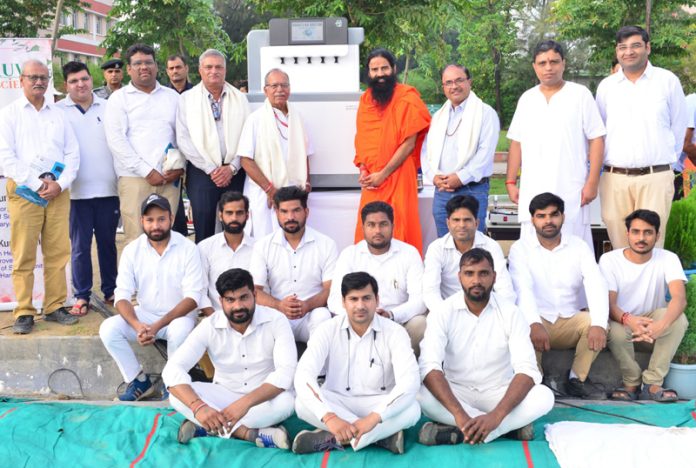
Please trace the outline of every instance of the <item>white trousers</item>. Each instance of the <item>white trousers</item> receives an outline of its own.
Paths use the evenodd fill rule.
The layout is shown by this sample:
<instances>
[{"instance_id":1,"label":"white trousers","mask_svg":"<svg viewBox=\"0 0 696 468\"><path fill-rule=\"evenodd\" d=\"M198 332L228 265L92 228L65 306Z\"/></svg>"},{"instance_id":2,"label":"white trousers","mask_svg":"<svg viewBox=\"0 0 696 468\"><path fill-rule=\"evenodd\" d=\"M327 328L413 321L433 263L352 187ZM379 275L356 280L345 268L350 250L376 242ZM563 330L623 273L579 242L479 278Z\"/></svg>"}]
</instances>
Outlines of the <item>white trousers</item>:
<instances>
[{"instance_id":1,"label":"white trousers","mask_svg":"<svg viewBox=\"0 0 696 468\"><path fill-rule=\"evenodd\" d=\"M242 425L251 429L261 429L281 423L293 414L295 398L293 393L289 391L284 391L274 398L250 408L246 415L239 420L231 429L220 435L220 437L228 438ZM202 382L192 382L191 386L198 396L211 407L218 411L222 411L228 406L246 395L231 391L219 384ZM201 424L193 415L192 410L170 393L170 403L175 410L197 425Z\"/></svg>"},{"instance_id":2,"label":"white trousers","mask_svg":"<svg viewBox=\"0 0 696 468\"><path fill-rule=\"evenodd\" d=\"M330 412L334 413L340 418L350 423L354 422L358 419L366 416L384 400L391 397L387 395L363 396L357 397L344 395L323 389L321 393ZM351 442L353 449L357 451L375 442L391 436L399 431L413 426L419 421L421 412L419 404L415 400L405 410L377 424L372 430L361 437L358 444ZM298 396L294 407L298 417L315 427L328 431L327 426L311 412Z\"/></svg>"},{"instance_id":3,"label":"white trousers","mask_svg":"<svg viewBox=\"0 0 696 468\"><path fill-rule=\"evenodd\" d=\"M129 342L137 342L137 333L119 314L103 321L99 330L99 335L106 349L116 362L125 382L131 382L140 372L142 368ZM173 320L168 326L164 327L157 332L156 337L167 341L167 352L170 357L183 342L193 329L195 325L195 320L187 315ZM148 324L156 323L160 316L144 311L137 306L134 310L139 321Z\"/></svg>"},{"instance_id":4,"label":"white trousers","mask_svg":"<svg viewBox=\"0 0 696 468\"><path fill-rule=\"evenodd\" d=\"M245 233L258 239L279 229L277 218L273 207L269 208L267 203L268 198L265 192L248 176L245 181L244 190L244 194L249 198L249 205L250 217Z\"/></svg>"},{"instance_id":5,"label":"white trousers","mask_svg":"<svg viewBox=\"0 0 696 468\"><path fill-rule=\"evenodd\" d=\"M290 325L294 335L295 340L297 341L306 343L309 339L310 336L317 327L323 322L331 319L331 314L327 307L321 307L314 309L308 313L303 317L299 319L289 320Z\"/></svg>"},{"instance_id":6,"label":"white trousers","mask_svg":"<svg viewBox=\"0 0 696 468\"><path fill-rule=\"evenodd\" d=\"M544 385L538 384L533 387L522 401L506 416L498 427L488 435L484 441L487 443L511 431L522 427L534 421L547 413L554 407L554 397L552 391ZM472 418L488 413L494 409L506 393L508 386L482 392L466 388L451 386L453 392L467 414ZM456 427L454 416L431 394L427 388L423 385L418 397L424 415L437 422Z\"/></svg>"}]
</instances>

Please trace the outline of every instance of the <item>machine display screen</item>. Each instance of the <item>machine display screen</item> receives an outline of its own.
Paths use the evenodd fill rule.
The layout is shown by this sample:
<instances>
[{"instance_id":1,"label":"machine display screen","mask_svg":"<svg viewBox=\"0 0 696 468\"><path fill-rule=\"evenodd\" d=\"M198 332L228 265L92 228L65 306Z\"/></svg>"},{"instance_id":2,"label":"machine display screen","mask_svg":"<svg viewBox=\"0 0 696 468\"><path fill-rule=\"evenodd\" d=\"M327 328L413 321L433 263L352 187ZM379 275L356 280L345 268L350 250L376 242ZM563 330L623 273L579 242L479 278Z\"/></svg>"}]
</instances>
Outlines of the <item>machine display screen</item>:
<instances>
[{"instance_id":1,"label":"machine display screen","mask_svg":"<svg viewBox=\"0 0 696 468\"><path fill-rule=\"evenodd\" d=\"M294 21L290 20L290 44L297 44L324 43L324 23L322 20L310 21Z\"/></svg>"}]
</instances>

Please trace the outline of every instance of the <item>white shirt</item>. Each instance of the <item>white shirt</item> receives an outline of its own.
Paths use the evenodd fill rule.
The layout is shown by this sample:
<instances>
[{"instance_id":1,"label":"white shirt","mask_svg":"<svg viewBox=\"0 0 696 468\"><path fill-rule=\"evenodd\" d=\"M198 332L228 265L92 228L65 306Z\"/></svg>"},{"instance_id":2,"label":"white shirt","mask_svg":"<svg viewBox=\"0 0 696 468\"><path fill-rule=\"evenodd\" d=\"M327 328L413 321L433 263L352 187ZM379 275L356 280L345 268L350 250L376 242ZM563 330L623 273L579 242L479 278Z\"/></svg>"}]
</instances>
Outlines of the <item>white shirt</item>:
<instances>
[{"instance_id":1,"label":"white shirt","mask_svg":"<svg viewBox=\"0 0 696 468\"><path fill-rule=\"evenodd\" d=\"M421 352L419 361L421 378L424 379L432 370L442 371L450 385L481 391L496 389L508 385L516 374L523 374L532 378L535 384L539 384L541 380L533 347L529 337L530 330L521 313L514 304L503 299L492 293L488 304L478 317L469 311L462 293L457 293L446 300L442 309L435 314L429 314L424 338L421 343Z\"/></svg>"},{"instance_id":2,"label":"white shirt","mask_svg":"<svg viewBox=\"0 0 696 468\"><path fill-rule=\"evenodd\" d=\"M185 155L187 160L199 169L207 174L209 174L219 166L215 165L207 158L201 155L192 140L187 123L187 112L189 111L182 100L177 110L176 123L177 143L179 148ZM219 101L221 116L215 123L221 156L224 160L227 153L227 149L225 139L225 128L223 106L226 105L224 101L227 91L223 91ZM228 163L237 171L239 171L241 164L238 156L236 156ZM212 94L207 93L208 99L212 100ZM209 106L207 110L212 113L212 108ZM200 86L204 86L201 82Z\"/></svg>"},{"instance_id":3,"label":"white shirt","mask_svg":"<svg viewBox=\"0 0 696 468\"><path fill-rule=\"evenodd\" d=\"M379 308L392 312L394 316L394 321L403 324L415 316L424 314L426 309L422 299L421 287L423 270L423 266L420 254L414 247L396 239L392 239L389 251L381 255L374 255L370 253L366 241L362 240L357 244L346 247L341 253L336 263L328 302L328 306L333 314L346 314L342 303L341 284L344 276L349 273L363 271L368 273L376 279L378 284Z\"/></svg>"},{"instance_id":4,"label":"white shirt","mask_svg":"<svg viewBox=\"0 0 696 468\"><path fill-rule=\"evenodd\" d=\"M202 303L201 298L205 293L206 282L202 271L199 253L195 244L178 233L171 231L171 238L161 257L150 244L146 235L142 234L123 249L119 265L115 295L115 303L121 300L129 301L136 292L139 306L150 313L161 316L165 315L187 296L198 304Z\"/></svg>"},{"instance_id":5,"label":"white shirt","mask_svg":"<svg viewBox=\"0 0 696 468\"><path fill-rule=\"evenodd\" d=\"M307 347L298 364L294 382L297 395L317 418L322 419L330 410L322 396L323 389L358 399L363 396L385 395L385 399L372 410L381 416L383 421L401 412L413 402L420 386L418 368L406 330L400 325L375 314L372 322L361 338L355 333L345 315L336 317L320 325L310 338ZM326 380L320 388L316 380L326 365Z\"/></svg>"},{"instance_id":6,"label":"white shirt","mask_svg":"<svg viewBox=\"0 0 696 468\"><path fill-rule=\"evenodd\" d=\"M679 259L674 253L660 248L654 248L650 260L642 264L637 264L630 261L624 256L624 249L618 249L605 253L600 259L599 265L608 285L609 291L617 292L617 305L624 311L634 315L643 315L668 305L665 299L669 284L673 281L687 281L685 274Z\"/></svg>"},{"instance_id":7,"label":"white shirt","mask_svg":"<svg viewBox=\"0 0 696 468\"><path fill-rule=\"evenodd\" d=\"M54 105L45 100L40 110L36 110L23 94L22 96L0 110L0 164L4 176L13 179L18 186L25 185L37 192L43 183L37 176L51 170L55 162L65 163L65 167L57 182L63 190L69 188L76 177L80 161L79 145L72 128L65 119L63 112Z\"/></svg>"},{"instance_id":8,"label":"white shirt","mask_svg":"<svg viewBox=\"0 0 696 468\"><path fill-rule=\"evenodd\" d=\"M63 110L66 119L70 124L79 143L80 151L80 163L77 176L72 185L70 195L71 199L87 199L118 196L117 187L117 178L114 168L114 161L106 141L104 126L104 115L107 101L93 94L93 101L89 108L85 111L73 101L69 95L55 105Z\"/></svg>"},{"instance_id":9,"label":"white shirt","mask_svg":"<svg viewBox=\"0 0 696 468\"><path fill-rule=\"evenodd\" d=\"M245 122L239 141L237 152L238 156L254 159L257 137L264 111L263 106L251 113ZM280 124L277 126L279 131L278 138L280 143L283 159L287 163L288 151L288 141L289 135L287 125L289 124L288 117L283 112L273 108L276 118L287 126ZM305 145L307 156L313 155L314 151L311 140L308 136L307 129L304 119L300 116L305 130Z\"/></svg>"},{"instance_id":10,"label":"white shirt","mask_svg":"<svg viewBox=\"0 0 696 468\"><path fill-rule=\"evenodd\" d=\"M446 235L435 240L430 244L426 252L423 279L423 297L425 304L430 311L437 310L442 306L443 301L456 293L462 292L462 287L459 278L459 262L462 254L456 247L452 235L448 232ZM507 264L502 249L496 241L476 230L472 248L481 248L487 250L493 258L496 275L494 290L498 296L514 303L516 296L510 276L507 269Z\"/></svg>"},{"instance_id":11,"label":"white shirt","mask_svg":"<svg viewBox=\"0 0 696 468\"><path fill-rule=\"evenodd\" d=\"M153 169L161 173L167 147L176 145L175 124L179 96L176 91L156 83L155 89L150 93L143 92L130 84L114 92L107 101L105 125L107 142L114 157L116 173L120 177L136 177L145 178Z\"/></svg>"},{"instance_id":12,"label":"white shirt","mask_svg":"<svg viewBox=\"0 0 696 468\"><path fill-rule=\"evenodd\" d=\"M548 102L538 86L527 90L520 98L506 137L521 144L522 165L518 217L521 221L529 221L531 217L528 207L532 198L540 193L549 192L556 194L564 200L566 207L566 217L573 219L582 214L584 224L590 224L589 205L581 208L582 189L586 182L588 171L588 141L605 135L606 131L596 104L590 92L585 86L566 81L561 89L552 96Z\"/></svg>"},{"instance_id":13,"label":"white shirt","mask_svg":"<svg viewBox=\"0 0 696 468\"><path fill-rule=\"evenodd\" d=\"M253 319L243 335L233 329L222 310L218 310L211 316L205 318L191 333L168 361L162 372L162 377L167 387L192 383L188 372L200 359L206 350L215 369L213 383L222 385L232 392L247 394L266 383L285 390L291 389L297 361L296 347L291 329L287 319L276 311L256 304Z\"/></svg>"},{"instance_id":14,"label":"white shirt","mask_svg":"<svg viewBox=\"0 0 696 468\"><path fill-rule=\"evenodd\" d=\"M582 239L573 235L562 235L560 244L552 250L542 247L535 234L515 242L510 249L509 258L510 273L518 298L517 304L530 325L534 323L541 323L541 316L553 324L558 318L570 318L588 305L591 318L591 325L606 329L608 321L608 293L606 283L594 258L594 254Z\"/></svg>"},{"instance_id":15,"label":"white shirt","mask_svg":"<svg viewBox=\"0 0 696 468\"><path fill-rule=\"evenodd\" d=\"M652 66L649 62L642 76L634 83L627 79L622 70L602 80L597 89L596 101L607 129L605 145L605 164L612 166L626 168L635 168L674 163L682 151L687 122L685 97L679 80L671 71Z\"/></svg>"},{"instance_id":16,"label":"white shirt","mask_svg":"<svg viewBox=\"0 0 696 468\"><path fill-rule=\"evenodd\" d=\"M244 235L241 242L236 251L231 248L227 242L223 231L200 242L197 246L200 254L203 274L207 281L207 294L202 295L200 308L212 307L216 310L222 308L219 299L219 295L216 289L215 284L219 276L224 272L233 268L239 268L249 270L253 250L254 238L248 235Z\"/></svg>"},{"instance_id":17,"label":"white shirt","mask_svg":"<svg viewBox=\"0 0 696 468\"><path fill-rule=\"evenodd\" d=\"M281 299L293 294L297 295L298 299L305 300L321 292L323 288L322 283L332 280L337 254L337 248L335 242L328 237L311 228L306 225L303 237L294 251L284 236L284 231L280 229L256 241L253 251L250 269L255 285L263 286L265 292L277 299Z\"/></svg>"},{"instance_id":18,"label":"white shirt","mask_svg":"<svg viewBox=\"0 0 696 468\"><path fill-rule=\"evenodd\" d=\"M482 178L491 176L493 172L495 151L499 137L500 127L498 115L492 107L483 102L483 113L477 149L475 153L463 168L455 172L463 185L475 182L479 182ZM468 101L468 98L454 108L449 100L445 105L449 106L449 114L448 129L446 133L438 168L431 168L427 156L427 146L429 135L425 139L421 152L421 167L424 179L431 183L437 173L444 174L452 173L458 164L459 152L458 146L459 140L455 131L457 124L461 122L462 116Z\"/></svg>"}]
</instances>

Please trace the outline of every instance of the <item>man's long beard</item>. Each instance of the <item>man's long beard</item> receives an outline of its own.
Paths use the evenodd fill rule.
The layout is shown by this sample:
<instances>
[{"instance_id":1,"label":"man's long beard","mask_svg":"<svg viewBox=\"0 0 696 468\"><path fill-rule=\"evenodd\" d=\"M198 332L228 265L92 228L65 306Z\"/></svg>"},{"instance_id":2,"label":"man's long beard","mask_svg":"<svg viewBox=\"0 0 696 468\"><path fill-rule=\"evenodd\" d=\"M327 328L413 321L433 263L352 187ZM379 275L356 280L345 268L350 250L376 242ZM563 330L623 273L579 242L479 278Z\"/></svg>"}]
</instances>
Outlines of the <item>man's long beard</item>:
<instances>
[{"instance_id":1,"label":"man's long beard","mask_svg":"<svg viewBox=\"0 0 696 468\"><path fill-rule=\"evenodd\" d=\"M368 77L368 85L372 92L372 96L376 103L382 107L384 107L389 104L393 96L396 84L396 76L393 74L373 79ZM384 79L384 82L380 82L379 79Z\"/></svg>"}]
</instances>

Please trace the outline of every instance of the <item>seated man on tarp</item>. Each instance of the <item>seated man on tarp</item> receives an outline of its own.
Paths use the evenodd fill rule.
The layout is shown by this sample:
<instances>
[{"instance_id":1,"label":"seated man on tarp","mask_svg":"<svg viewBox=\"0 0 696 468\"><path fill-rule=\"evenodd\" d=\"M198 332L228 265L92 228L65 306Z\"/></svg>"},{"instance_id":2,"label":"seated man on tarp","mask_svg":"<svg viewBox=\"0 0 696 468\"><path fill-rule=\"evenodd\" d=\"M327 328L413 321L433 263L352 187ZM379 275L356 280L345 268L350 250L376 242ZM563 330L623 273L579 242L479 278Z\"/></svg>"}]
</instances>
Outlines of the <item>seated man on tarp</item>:
<instances>
[{"instance_id":1,"label":"seated man on tarp","mask_svg":"<svg viewBox=\"0 0 696 468\"><path fill-rule=\"evenodd\" d=\"M192 438L212 433L225 438L231 437L256 443L258 447L289 449L287 432L283 426L276 426L293 414L294 395L291 389L297 360L295 344L291 328L286 318L275 310L257 304L252 276L245 269L231 269L221 274L216 283L222 309L217 310L199 324L169 360L161 375L170 393L170 404L188 419L180 426L178 437L180 443L188 443ZM206 350L215 369L213 383L192 382L188 372L200 359Z\"/></svg>"},{"instance_id":2,"label":"seated man on tarp","mask_svg":"<svg viewBox=\"0 0 696 468\"><path fill-rule=\"evenodd\" d=\"M408 334L403 326L376 313L379 301L377 280L364 271L345 274L342 280L341 291L345 313L321 324L309 340L307 348L298 365L295 381L297 393L296 410L298 417L319 429L299 432L293 443L293 453L321 452L334 449L342 449L342 445L351 445L356 452L372 444L398 454L404 454L404 430L416 424L421 416L416 397L419 385L418 370ZM317 379L325 371L325 383L320 388Z\"/></svg>"},{"instance_id":3,"label":"seated man on tarp","mask_svg":"<svg viewBox=\"0 0 696 468\"><path fill-rule=\"evenodd\" d=\"M464 442L470 444L487 443L507 433L517 430L514 436L522 441L534 438L532 422L549 412L553 408L554 398L550 389L540 383L541 379L529 333L529 328L523 316L514 304L492 292L496 277L492 255L482 248L474 248L461 255L459 277L463 291L449 297L442 308L429 314L425 335L421 343L420 372L424 380L418 397L424 414L435 422L424 423L419 434L419 442L426 445L455 444Z\"/></svg>"}]
</instances>

